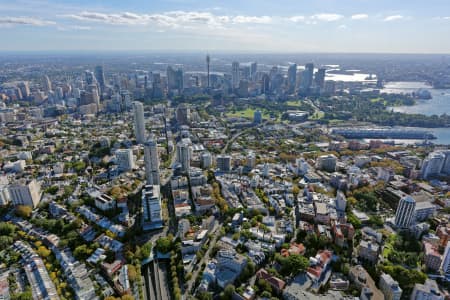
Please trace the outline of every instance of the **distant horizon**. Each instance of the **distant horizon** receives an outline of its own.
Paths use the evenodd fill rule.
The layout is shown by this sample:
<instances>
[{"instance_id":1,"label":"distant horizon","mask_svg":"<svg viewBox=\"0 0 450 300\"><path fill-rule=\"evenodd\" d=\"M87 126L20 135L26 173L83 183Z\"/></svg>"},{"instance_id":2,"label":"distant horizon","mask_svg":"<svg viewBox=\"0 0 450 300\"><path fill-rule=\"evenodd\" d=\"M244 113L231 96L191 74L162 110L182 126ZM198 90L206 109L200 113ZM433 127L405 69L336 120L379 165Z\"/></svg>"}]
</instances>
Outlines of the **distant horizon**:
<instances>
[{"instance_id":1,"label":"distant horizon","mask_svg":"<svg viewBox=\"0 0 450 300\"><path fill-rule=\"evenodd\" d=\"M117 50L107 49L85 49L63 50L14 50L0 50L0 53L5 54L19 55L20 54L78 54L83 55L92 53L109 54L124 54L128 53L149 54L192 54L205 55L209 54L224 55L238 55L242 54L265 55L307 55L311 54L316 55L388 55L397 56L401 55L422 56L450 56L450 52L356 52L324 51L320 52L308 51L284 51L236 50L210 50L208 51L203 49L195 50L167 49L121 49Z\"/></svg>"}]
</instances>

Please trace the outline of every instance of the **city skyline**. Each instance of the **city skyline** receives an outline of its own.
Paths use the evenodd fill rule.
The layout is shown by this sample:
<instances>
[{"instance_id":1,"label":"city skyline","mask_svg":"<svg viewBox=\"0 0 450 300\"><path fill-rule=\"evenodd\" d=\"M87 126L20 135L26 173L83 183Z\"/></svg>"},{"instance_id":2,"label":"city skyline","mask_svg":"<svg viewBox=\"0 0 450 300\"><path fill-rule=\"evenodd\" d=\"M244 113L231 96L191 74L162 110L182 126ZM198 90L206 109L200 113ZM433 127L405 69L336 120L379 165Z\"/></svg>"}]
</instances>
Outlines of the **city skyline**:
<instances>
[{"instance_id":1,"label":"city skyline","mask_svg":"<svg viewBox=\"0 0 450 300\"><path fill-rule=\"evenodd\" d=\"M250 51L267 52L345 52L390 53L450 53L450 42L440 38L450 33L450 5L444 0L434 0L426 6L422 1L398 1L391 3L385 0L376 2L348 0L343 1L321 0L310 3L287 0L282 3L271 1L258 2L253 0L243 2L233 1L217 1L211 2L186 0L156 1L149 3L142 1L111 1L105 4L100 1L66 1L62 4L53 0L23 0L12 3L0 2L0 31L6 42L0 46L0 51L125 51L130 50L147 51L225 51L246 52Z\"/></svg>"}]
</instances>

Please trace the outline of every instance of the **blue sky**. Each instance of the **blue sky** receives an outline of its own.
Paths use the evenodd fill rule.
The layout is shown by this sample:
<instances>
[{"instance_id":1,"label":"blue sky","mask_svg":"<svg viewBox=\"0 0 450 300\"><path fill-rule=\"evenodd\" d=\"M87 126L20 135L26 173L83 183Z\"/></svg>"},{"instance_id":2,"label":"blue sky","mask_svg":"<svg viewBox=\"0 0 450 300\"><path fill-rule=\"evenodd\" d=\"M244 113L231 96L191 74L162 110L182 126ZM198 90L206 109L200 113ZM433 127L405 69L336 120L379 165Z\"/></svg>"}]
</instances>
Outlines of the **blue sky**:
<instances>
[{"instance_id":1,"label":"blue sky","mask_svg":"<svg viewBox=\"0 0 450 300\"><path fill-rule=\"evenodd\" d=\"M261 52L365 52L412 53L450 53L450 0L234 0L221 1L213 0L111 0L107 1L93 0L0 0L0 51L91 50L119 51L124 50L157 50L228 52L250 51Z\"/></svg>"}]
</instances>

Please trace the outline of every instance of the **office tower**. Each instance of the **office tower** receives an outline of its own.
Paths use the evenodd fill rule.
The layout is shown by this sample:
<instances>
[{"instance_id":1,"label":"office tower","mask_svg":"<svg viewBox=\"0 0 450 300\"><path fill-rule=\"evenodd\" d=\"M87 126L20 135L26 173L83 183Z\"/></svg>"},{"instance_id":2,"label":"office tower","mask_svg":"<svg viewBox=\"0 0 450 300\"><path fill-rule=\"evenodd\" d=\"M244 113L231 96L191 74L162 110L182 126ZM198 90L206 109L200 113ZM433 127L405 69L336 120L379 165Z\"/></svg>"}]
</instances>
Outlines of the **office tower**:
<instances>
[{"instance_id":1,"label":"office tower","mask_svg":"<svg viewBox=\"0 0 450 300\"><path fill-rule=\"evenodd\" d=\"M55 92L56 96L58 100L62 100L64 97L64 95L62 87L56 87Z\"/></svg>"},{"instance_id":2,"label":"office tower","mask_svg":"<svg viewBox=\"0 0 450 300\"><path fill-rule=\"evenodd\" d=\"M93 86L89 86L86 91L80 91L80 105L85 105L94 104L98 105L99 103L99 97L98 93L97 88L94 84Z\"/></svg>"},{"instance_id":3,"label":"office tower","mask_svg":"<svg viewBox=\"0 0 450 300\"><path fill-rule=\"evenodd\" d=\"M103 67L104 66L96 66L94 72L96 80L98 83L100 87L101 92L103 92L106 84L106 82Z\"/></svg>"},{"instance_id":4,"label":"office tower","mask_svg":"<svg viewBox=\"0 0 450 300\"><path fill-rule=\"evenodd\" d=\"M120 171L129 171L133 169L134 169L135 165L134 160L134 156L132 150L133 149L118 149L115 153L116 158L116 162Z\"/></svg>"},{"instance_id":5,"label":"office tower","mask_svg":"<svg viewBox=\"0 0 450 300\"><path fill-rule=\"evenodd\" d=\"M289 66L288 71L288 89L290 93L295 92L296 87L297 75L297 65L295 64L293 64Z\"/></svg>"},{"instance_id":6,"label":"office tower","mask_svg":"<svg viewBox=\"0 0 450 300\"><path fill-rule=\"evenodd\" d=\"M176 112L176 119L178 124L181 125L189 125L190 123L191 116L190 115L190 107L183 103L178 106Z\"/></svg>"},{"instance_id":7,"label":"office tower","mask_svg":"<svg viewBox=\"0 0 450 300\"><path fill-rule=\"evenodd\" d=\"M253 120L254 118L253 122L256 124L258 124L262 123L262 115L261 111L257 110L254 113Z\"/></svg>"},{"instance_id":8,"label":"office tower","mask_svg":"<svg viewBox=\"0 0 450 300\"><path fill-rule=\"evenodd\" d=\"M86 89L88 92L92 94L92 97L93 103L98 105L100 103L100 99L99 95L98 86L95 84L90 84Z\"/></svg>"},{"instance_id":9,"label":"office tower","mask_svg":"<svg viewBox=\"0 0 450 300\"><path fill-rule=\"evenodd\" d=\"M30 95L30 90L28 82L21 82L18 84L18 88L20 89L22 96L22 98L27 99Z\"/></svg>"},{"instance_id":10,"label":"office tower","mask_svg":"<svg viewBox=\"0 0 450 300\"><path fill-rule=\"evenodd\" d=\"M246 80L250 80L250 66L244 66L242 67L241 68L241 81L242 79Z\"/></svg>"},{"instance_id":11,"label":"office tower","mask_svg":"<svg viewBox=\"0 0 450 300\"><path fill-rule=\"evenodd\" d=\"M317 72L315 74L315 86L320 88L320 89L324 88L325 82L326 69L324 68L319 68Z\"/></svg>"},{"instance_id":12,"label":"office tower","mask_svg":"<svg viewBox=\"0 0 450 300\"><path fill-rule=\"evenodd\" d=\"M45 92L48 92L52 90L52 85L50 80L48 76L46 75L45 74L42 78L42 87Z\"/></svg>"},{"instance_id":13,"label":"office tower","mask_svg":"<svg viewBox=\"0 0 450 300\"><path fill-rule=\"evenodd\" d=\"M252 62L250 66L250 77L252 81L256 81L257 77L257 62Z\"/></svg>"},{"instance_id":14,"label":"office tower","mask_svg":"<svg viewBox=\"0 0 450 300\"><path fill-rule=\"evenodd\" d=\"M212 158L211 153L207 152L205 152L201 154L201 167L204 169L209 169L212 164Z\"/></svg>"},{"instance_id":15,"label":"office tower","mask_svg":"<svg viewBox=\"0 0 450 300\"><path fill-rule=\"evenodd\" d=\"M270 91L270 78L268 74L264 74L262 77L261 88L261 93L264 94L268 94Z\"/></svg>"},{"instance_id":16,"label":"office tower","mask_svg":"<svg viewBox=\"0 0 450 300\"><path fill-rule=\"evenodd\" d=\"M278 66L273 66L269 72L269 76L271 80L278 74L279 74L279 71Z\"/></svg>"},{"instance_id":17,"label":"office tower","mask_svg":"<svg viewBox=\"0 0 450 300\"><path fill-rule=\"evenodd\" d=\"M218 155L216 158L216 165L219 170L223 172L230 172L231 170L231 156L227 155Z\"/></svg>"},{"instance_id":18,"label":"office tower","mask_svg":"<svg viewBox=\"0 0 450 300\"><path fill-rule=\"evenodd\" d=\"M161 205L161 201L160 186L158 185L146 185L142 192L142 225L144 230L159 228L156 226L161 226L163 222L162 217Z\"/></svg>"},{"instance_id":19,"label":"office tower","mask_svg":"<svg viewBox=\"0 0 450 300\"><path fill-rule=\"evenodd\" d=\"M443 258L441 268L443 272L447 278L450 278L450 241L448 241L445 249Z\"/></svg>"},{"instance_id":20,"label":"office tower","mask_svg":"<svg viewBox=\"0 0 450 300\"><path fill-rule=\"evenodd\" d=\"M274 93L280 91L281 91L282 88L284 84L284 78L282 74L277 73L272 77L271 84L271 89Z\"/></svg>"},{"instance_id":21,"label":"office tower","mask_svg":"<svg viewBox=\"0 0 450 300\"><path fill-rule=\"evenodd\" d=\"M181 172L186 173L189 171L190 167L190 154L189 143L180 142L178 143L177 144L177 160L181 165Z\"/></svg>"},{"instance_id":22,"label":"office tower","mask_svg":"<svg viewBox=\"0 0 450 300\"><path fill-rule=\"evenodd\" d=\"M97 80L96 79L93 72L88 70L86 71L85 72L85 77L87 85L97 84Z\"/></svg>"},{"instance_id":23,"label":"office tower","mask_svg":"<svg viewBox=\"0 0 450 300\"><path fill-rule=\"evenodd\" d=\"M159 73L154 73L156 74L153 74L152 88L153 92L152 98L154 98L159 99L163 97L163 91L161 81L161 77Z\"/></svg>"},{"instance_id":24,"label":"office tower","mask_svg":"<svg viewBox=\"0 0 450 300\"><path fill-rule=\"evenodd\" d=\"M159 163L159 159L157 147L157 142L151 136L144 145L144 154L145 168L146 180L147 184L152 185L160 185Z\"/></svg>"},{"instance_id":25,"label":"office tower","mask_svg":"<svg viewBox=\"0 0 450 300\"><path fill-rule=\"evenodd\" d=\"M175 71L175 88L179 91L177 92L181 93L184 87L183 83L184 81L183 75L183 71L181 68Z\"/></svg>"},{"instance_id":26,"label":"office tower","mask_svg":"<svg viewBox=\"0 0 450 300\"><path fill-rule=\"evenodd\" d=\"M421 177L424 179L428 179L429 177L436 176L440 174L443 168L446 161L446 155L442 152L435 151L435 152L430 153L426 159L423 162L421 169Z\"/></svg>"},{"instance_id":27,"label":"office tower","mask_svg":"<svg viewBox=\"0 0 450 300\"><path fill-rule=\"evenodd\" d=\"M302 73L301 89L304 91L309 91L309 90L311 87L313 80L314 71L314 67L313 63L309 63L305 65L305 69Z\"/></svg>"},{"instance_id":28,"label":"office tower","mask_svg":"<svg viewBox=\"0 0 450 300\"><path fill-rule=\"evenodd\" d=\"M207 88L210 88L210 56L208 55L206 56L207 72Z\"/></svg>"},{"instance_id":29,"label":"office tower","mask_svg":"<svg viewBox=\"0 0 450 300\"><path fill-rule=\"evenodd\" d=\"M256 165L256 156L254 152L249 152L246 159L246 166L249 168L253 169Z\"/></svg>"},{"instance_id":30,"label":"office tower","mask_svg":"<svg viewBox=\"0 0 450 300\"><path fill-rule=\"evenodd\" d=\"M335 81L331 80L326 80L324 84L324 88L323 93L326 95L334 95L335 93L335 89L336 89L335 85Z\"/></svg>"},{"instance_id":31,"label":"office tower","mask_svg":"<svg viewBox=\"0 0 450 300\"><path fill-rule=\"evenodd\" d=\"M240 80L239 85L238 93L239 97L246 98L248 97L248 89L249 85L247 80Z\"/></svg>"},{"instance_id":32,"label":"office tower","mask_svg":"<svg viewBox=\"0 0 450 300\"><path fill-rule=\"evenodd\" d=\"M415 210L416 203L414 199L410 196L408 195L400 199L396 212L395 217L395 225L397 228L404 229L408 229L412 224L413 226Z\"/></svg>"},{"instance_id":33,"label":"office tower","mask_svg":"<svg viewBox=\"0 0 450 300\"><path fill-rule=\"evenodd\" d=\"M145 127L144 110L143 103L136 101L133 102L134 110L134 129L135 133L136 141L139 144L143 144L145 141Z\"/></svg>"},{"instance_id":34,"label":"office tower","mask_svg":"<svg viewBox=\"0 0 450 300\"><path fill-rule=\"evenodd\" d=\"M239 62L233 62L232 65L232 88L235 89L239 87L240 77L239 66Z\"/></svg>"},{"instance_id":35,"label":"office tower","mask_svg":"<svg viewBox=\"0 0 450 300\"><path fill-rule=\"evenodd\" d=\"M19 205L23 205L33 207L31 208L36 208L40 201L42 193L41 192L41 187L39 183L35 180L27 181L23 180L16 183L9 185L8 190L11 201L15 206Z\"/></svg>"},{"instance_id":36,"label":"office tower","mask_svg":"<svg viewBox=\"0 0 450 300\"><path fill-rule=\"evenodd\" d=\"M169 91L175 89L176 89L176 79L175 70L170 66L168 66L166 70L167 86Z\"/></svg>"}]
</instances>

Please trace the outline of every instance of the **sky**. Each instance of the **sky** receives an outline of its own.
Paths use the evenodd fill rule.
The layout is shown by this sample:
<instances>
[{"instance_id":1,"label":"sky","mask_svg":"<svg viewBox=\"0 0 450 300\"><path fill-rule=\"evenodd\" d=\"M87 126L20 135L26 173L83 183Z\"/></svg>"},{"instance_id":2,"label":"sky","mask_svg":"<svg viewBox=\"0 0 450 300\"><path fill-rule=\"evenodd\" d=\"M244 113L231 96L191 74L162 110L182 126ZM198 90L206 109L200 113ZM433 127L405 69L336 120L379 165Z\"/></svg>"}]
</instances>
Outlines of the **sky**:
<instances>
[{"instance_id":1,"label":"sky","mask_svg":"<svg viewBox=\"0 0 450 300\"><path fill-rule=\"evenodd\" d=\"M450 53L450 0L229 0L77 0L0 0L0 51L168 51L237 52L266 52L289 53L295 52L396 53Z\"/></svg>"}]
</instances>

